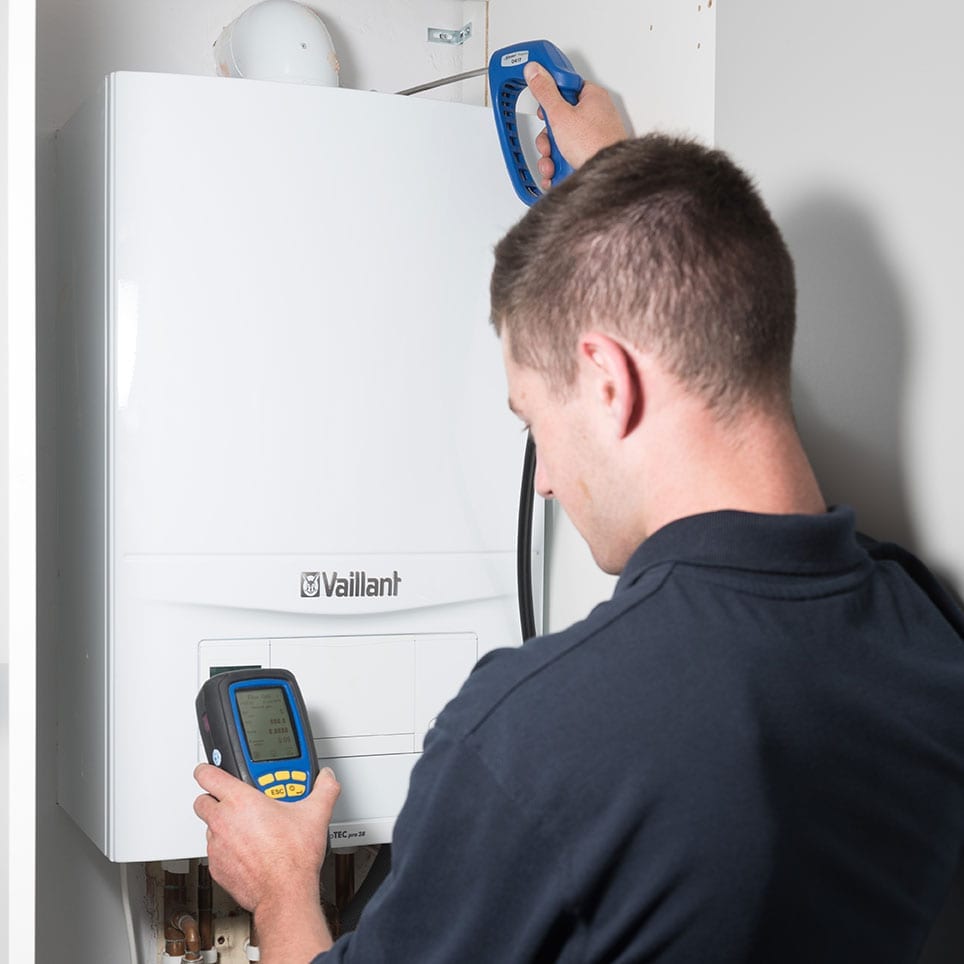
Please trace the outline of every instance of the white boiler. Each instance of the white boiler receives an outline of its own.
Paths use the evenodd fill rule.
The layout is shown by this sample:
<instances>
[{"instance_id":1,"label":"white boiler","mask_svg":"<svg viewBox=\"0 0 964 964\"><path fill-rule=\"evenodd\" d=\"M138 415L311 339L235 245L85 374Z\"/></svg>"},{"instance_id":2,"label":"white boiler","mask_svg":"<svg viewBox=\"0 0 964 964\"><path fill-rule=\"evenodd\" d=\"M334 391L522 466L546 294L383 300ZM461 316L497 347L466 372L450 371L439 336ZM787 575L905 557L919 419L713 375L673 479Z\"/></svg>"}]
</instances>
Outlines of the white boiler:
<instances>
[{"instance_id":1,"label":"white boiler","mask_svg":"<svg viewBox=\"0 0 964 964\"><path fill-rule=\"evenodd\" d=\"M523 212L505 173L491 113L484 108L347 90L213 78L120 73L63 129L58 142L61 225L60 595L59 802L107 856L121 862L202 855L203 827L193 814L193 767L202 755L192 703L202 681L222 667L288 667L301 681L320 760L334 769L343 787L332 830L335 844L387 842L427 729L483 652L519 642L515 546L524 437L507 407L499 344L488 322L488 280L494 243ZM541 515L534 525L534 583L541 586Z\"/></svg>"}]
</instances>

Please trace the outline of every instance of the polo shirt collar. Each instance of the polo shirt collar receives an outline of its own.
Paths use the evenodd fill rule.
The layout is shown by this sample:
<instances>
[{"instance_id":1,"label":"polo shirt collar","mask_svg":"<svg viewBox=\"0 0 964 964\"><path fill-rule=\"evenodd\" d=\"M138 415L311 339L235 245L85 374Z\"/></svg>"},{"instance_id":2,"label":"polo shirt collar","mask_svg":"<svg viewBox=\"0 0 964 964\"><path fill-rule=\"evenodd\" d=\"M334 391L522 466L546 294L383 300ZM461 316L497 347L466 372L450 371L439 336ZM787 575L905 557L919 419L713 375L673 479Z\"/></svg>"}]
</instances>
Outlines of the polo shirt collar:
<instances>
[{"instance_id":1,"label":"polo shirt collar","mask_svg":"<svg viewBox=\"0 0 964 964\"><path fill-rule=\"evenodd\" d=\"M651 567L667 563L682 563L774 573L816 574L847 571L867 561L867 555L857 542L854 512L850 507L833 507L821 515L770 515L727 510L695 515L671 522L651 535L631 556L617 583L616 592L626 589Z\"/></svg>"}]
</instances>

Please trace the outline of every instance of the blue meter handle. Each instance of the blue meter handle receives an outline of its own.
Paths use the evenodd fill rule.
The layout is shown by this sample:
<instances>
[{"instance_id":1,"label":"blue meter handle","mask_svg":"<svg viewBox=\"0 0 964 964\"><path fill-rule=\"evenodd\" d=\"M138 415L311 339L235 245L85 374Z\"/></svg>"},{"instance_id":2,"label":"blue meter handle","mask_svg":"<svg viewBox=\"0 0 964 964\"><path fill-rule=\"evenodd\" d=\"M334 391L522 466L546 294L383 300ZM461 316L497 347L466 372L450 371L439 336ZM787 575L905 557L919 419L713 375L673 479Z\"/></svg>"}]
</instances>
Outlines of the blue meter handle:
<instances>
[{"instance_id":1,"label":"blue meter handle","mask_svg":"<svg viewBox=\"0 0 964 964\"><path fill-rule=\"evenodd\" d=\"M516 112L518 97L526 85L523 72L526 62L535 61L545 68L553 79L565 100L575 106L583 86L583 80L564 53L548 40L537 40L508 46L494 52L489 61L488 76L498 136L511 182L521 200L531 206L542 196L542 192L526 161L519 136ZM572 172L572 168L559 152L551 129L547 120L546 127L550 144L550 157L555 167L552 183L556 184Z\"/></svg>"}]
</instances>

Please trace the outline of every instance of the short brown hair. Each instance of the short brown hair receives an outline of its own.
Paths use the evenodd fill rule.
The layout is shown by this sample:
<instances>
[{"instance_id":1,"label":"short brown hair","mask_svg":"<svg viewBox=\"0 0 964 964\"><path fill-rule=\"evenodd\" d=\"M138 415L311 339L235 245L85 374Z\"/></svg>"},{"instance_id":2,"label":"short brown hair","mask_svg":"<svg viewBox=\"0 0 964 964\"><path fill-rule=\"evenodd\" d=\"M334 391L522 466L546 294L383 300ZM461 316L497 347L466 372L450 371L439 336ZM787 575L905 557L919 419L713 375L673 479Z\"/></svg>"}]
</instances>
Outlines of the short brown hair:
<instances>
[{"instance_id":1,"label":"short brown hair","mask_svg":"<svg viewBox=\"0 0 964 964\"><path fill-rule=\"evenodd\" d=\"M572 384L576 370L576 343L580 333L595 328L621 336L642 350L655 352L671 372L714 409L727 413L749 399L789 406L791 357L795 323L795 285L792 261L780 233L751 181L725 154L688 140L651 135L623 141L602 151L568 179L545 195L497 246L491 285L492 319L498 333L508 330L514 361L540 371L558 391Z\"/></svg>"}]
</instances>

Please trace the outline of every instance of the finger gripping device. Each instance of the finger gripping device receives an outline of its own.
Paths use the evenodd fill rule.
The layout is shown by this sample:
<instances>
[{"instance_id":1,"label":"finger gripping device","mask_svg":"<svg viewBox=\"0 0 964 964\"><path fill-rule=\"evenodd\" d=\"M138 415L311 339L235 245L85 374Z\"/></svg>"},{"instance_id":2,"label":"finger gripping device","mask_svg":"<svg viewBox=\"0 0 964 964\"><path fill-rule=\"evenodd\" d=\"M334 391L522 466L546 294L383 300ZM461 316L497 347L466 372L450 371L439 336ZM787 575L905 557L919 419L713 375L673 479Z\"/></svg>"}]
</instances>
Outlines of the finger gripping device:
<instances>
[{"instance_id":1,"label":"finger gripping device","mask_svg":"<svg viewBox=\"0 0 964 964\"><path fill-rule=\"evenodd\" d=\"M491 55L488 69L489 83L499 138L509 175L517 194L526 204L531 205L543 195L527 164L519 137L516 113L516 107L519 95L526 86L523 70L527 62L534 61L543 66L552 77L565 100L575 106L583 86L583 80L564 53L548 40L537 40L501 48ZM558 150L547 119L546 128L550 144L550 157L555 167L552 183L556 184L573 171Z\"/></svg>"},{"instance_id":2,"label":"finger gripping device","mask_svg":"<svg viewBox=\"0 0 964 964\"><path fill-rule=\"evenodd\" d=\"M295 677L288 670L256 668L223 672L212 677L203 684L196 699L196 711L203 745L209 762L221 768L265 793L270 798L295 802L310 792L318 773L317 757L304 703Z\"/></svg>"}]
</instances>

